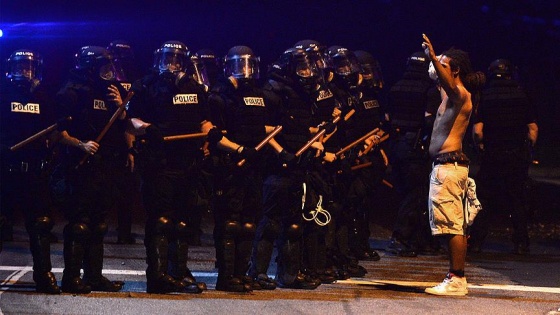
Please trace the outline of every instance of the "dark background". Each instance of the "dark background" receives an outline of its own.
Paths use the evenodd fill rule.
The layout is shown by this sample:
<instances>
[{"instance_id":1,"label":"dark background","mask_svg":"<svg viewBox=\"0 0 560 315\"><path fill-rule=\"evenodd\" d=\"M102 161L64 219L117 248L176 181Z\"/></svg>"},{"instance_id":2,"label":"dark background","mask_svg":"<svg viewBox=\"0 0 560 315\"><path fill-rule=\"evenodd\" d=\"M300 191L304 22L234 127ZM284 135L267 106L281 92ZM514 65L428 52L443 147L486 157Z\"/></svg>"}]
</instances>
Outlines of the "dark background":
<instances>
[{"instance_id":1,"label":"dark background","mask_svg":"<svg viewBox=\"0 0 560 315\"><path fill-rule=\"evenodd\" d=\"M167 40L178 40L183 42L193 51L203 48L213 49L219 57L225 55L229 48L236 45L249 45L261 59L261 72L287 48L302 39L315 39L327 46L340 45L352 50L367 50L380 60L387 88L402 76L407 56L421 48L421 33L427 33L438 53L453 46L469 52L475 69L485 71L490 62L498 58L507 58L519 67L521 80L531 96L539 115L540 137L537 153L543 162L558 163L549 156L557 156L559 139L560 122L560 1L554 0L509 1L497 0L412 1L396 0L346 1L162 1L52 1L0 0L0 28L4 33L0 40L0 55L4 61L13 50L21 48L33 49L43 54L45 62L44 82L55 93L62 83L69 68L73 66L73 56L81 46L90 45L107 46L113 39L129 40L135 51L139 62L145 70L151 66L153 51Z\"/></svg>"}]
</instances>

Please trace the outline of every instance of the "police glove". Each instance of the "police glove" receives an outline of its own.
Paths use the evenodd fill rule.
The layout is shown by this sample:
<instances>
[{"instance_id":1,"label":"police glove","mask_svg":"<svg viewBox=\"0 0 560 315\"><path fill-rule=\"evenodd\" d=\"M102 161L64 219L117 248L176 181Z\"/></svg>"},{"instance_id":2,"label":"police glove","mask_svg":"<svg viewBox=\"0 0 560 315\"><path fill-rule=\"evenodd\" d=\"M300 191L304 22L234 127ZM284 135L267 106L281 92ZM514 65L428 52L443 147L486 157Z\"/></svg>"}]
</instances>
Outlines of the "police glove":
<instances>
[{"instance_id":1,"label":"police glove","mask_svg":"<svg viewBox=\"0 0 560 315\"><path fill-rule=\"evenodd\" d=\"M162 146L164 141L163 136L160 129L156 126L153 123L144 130L146 131L145 138L148 145L152 147L160 147Z\"/></svg>"},{"instance_id":2,"label":"police glove","mask_svg":"<svg viewBox=\"0 0 560 315\"><path fill-rule=\"evenodd\" d=\"M318 126L319 130L325 130L326 135L327 134L331 134L335 130L336 126L336 124L332 122L324 122Z\"/></svg>"},{"instance_id":3,"label":"police glove","mask_svg":"<svg viewBox=\"0 0 560 315\"><path fill-rule=\"evenodd\" d=\"M238 152L242 158L247 160L248 162L252 162L258 159L258 154L255 148L242 146L238 149Z\"/></svg>"},{"instance_id":4,"label":"police glove","mask_svg":"<svg viewBox=\"0 0 560 315\"><path fill-rule=\"evenodd\" d=\"M296 156L293 154L283 149L278 155L281 162L286 166L290 166L296 163Z\"/></svg>"}]
</instances>

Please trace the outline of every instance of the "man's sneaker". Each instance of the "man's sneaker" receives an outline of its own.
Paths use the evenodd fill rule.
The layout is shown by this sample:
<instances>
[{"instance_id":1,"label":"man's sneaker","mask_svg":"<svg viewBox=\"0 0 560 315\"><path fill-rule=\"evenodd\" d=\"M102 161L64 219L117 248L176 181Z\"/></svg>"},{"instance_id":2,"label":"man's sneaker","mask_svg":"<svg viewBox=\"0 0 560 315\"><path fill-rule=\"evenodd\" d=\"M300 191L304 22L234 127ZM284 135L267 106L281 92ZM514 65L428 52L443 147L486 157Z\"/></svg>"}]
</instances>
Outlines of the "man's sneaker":
<instances>
[{"instance_id":1,"label":"man's sneaker","mask_svg":"<svg viewBox=\"0 0 560 315\"><path fill-rule=\"evenodd\" d=\"M468 294L467 286L467 282L465 277L458 277L454 275L448 275L443 281L443 282L436 286L430 288L426 288L425 292L429 294L445 296L463 296Z\"/></svg>"}]
</instances>

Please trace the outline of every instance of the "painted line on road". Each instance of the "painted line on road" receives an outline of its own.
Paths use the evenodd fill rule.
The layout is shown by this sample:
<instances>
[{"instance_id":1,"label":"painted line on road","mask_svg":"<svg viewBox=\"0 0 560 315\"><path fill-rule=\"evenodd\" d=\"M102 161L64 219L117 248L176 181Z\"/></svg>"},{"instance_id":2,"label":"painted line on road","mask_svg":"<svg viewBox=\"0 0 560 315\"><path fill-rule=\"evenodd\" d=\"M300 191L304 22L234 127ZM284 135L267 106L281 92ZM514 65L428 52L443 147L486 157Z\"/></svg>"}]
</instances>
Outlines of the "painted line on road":
<instances>
[{"instance_id":1,"label":"painted line on road","mask_svg":"<svg viewBox=\"0 0 560 315\"><path fill-rule=\"evenodd\" d=\"M515 291L532 292L551 293L560 294L560 288L552 287L538 287L519 285L484 284L468 284L468 289L481 289L496 290ZM439 284L439 282L431 282L409 281L378 280L361 280L350 279L346 280L338 280L337 283L351 284L364 285L393 285L415 287L430 287Z\"/></svg>"}]
</instances>

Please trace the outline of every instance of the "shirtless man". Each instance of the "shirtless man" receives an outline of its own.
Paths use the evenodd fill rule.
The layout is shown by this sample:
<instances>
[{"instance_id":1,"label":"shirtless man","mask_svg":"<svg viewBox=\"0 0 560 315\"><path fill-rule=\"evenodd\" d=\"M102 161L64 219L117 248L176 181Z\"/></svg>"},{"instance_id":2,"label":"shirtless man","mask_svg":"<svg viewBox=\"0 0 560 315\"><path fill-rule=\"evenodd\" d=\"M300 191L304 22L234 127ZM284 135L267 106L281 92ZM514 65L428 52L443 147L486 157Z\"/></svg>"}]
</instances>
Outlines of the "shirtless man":
<instances>
[{"instance_id":1,"label":"shirtless man","mask_svg":"<svg viewBox=\"0 0 560 315\"><path fill-rule=\"evenodd\" d=\"M462 296L468 293L464 270L467 246L466 224L463 203L466 193L469 168L468 167L469 160L462 151L462 141L468 126L473 104L471 97L471 92L464 86L470 81L467 77L472 71L468 54L462 50L451 49L437 56L428 37L423 34L424 41L422 45L426 54L431 60L433 65L430 76L438 81L442 101L438 109L433 128L429 149L429 153L433 160L433 168L430 176L429 209L430 224L433 235L441 235L447 238L450 257L450 265L448 274L442 283L434 287L428 288L424 291L429 294Z\"/></svg>"}]
</instances>

